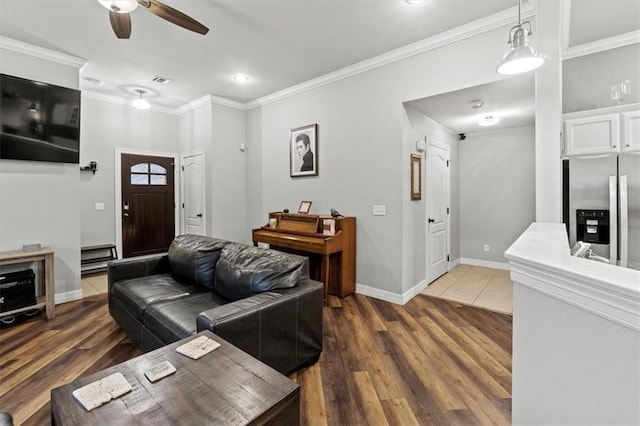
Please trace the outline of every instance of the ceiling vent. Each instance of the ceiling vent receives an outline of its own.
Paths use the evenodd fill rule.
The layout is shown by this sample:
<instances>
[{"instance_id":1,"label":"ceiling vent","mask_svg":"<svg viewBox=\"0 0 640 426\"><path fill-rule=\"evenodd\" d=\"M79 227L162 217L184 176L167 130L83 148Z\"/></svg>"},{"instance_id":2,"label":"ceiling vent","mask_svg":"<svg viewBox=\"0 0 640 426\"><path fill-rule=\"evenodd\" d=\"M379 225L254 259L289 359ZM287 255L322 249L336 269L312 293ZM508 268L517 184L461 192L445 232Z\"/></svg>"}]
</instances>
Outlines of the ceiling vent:
<instances>
[{"instance_id":1,"label":"ceiling vent","mask_svg":"<svg viewBox=\"0 0 640 426\"><path fill-rule=\"evenodd\" d=\"M154 77L152 80L153 82L161 84L165 84L165 85L170 83L174 80L172 80L168 78L158 76L154 76Z\"/></svg>"}]
</instances>

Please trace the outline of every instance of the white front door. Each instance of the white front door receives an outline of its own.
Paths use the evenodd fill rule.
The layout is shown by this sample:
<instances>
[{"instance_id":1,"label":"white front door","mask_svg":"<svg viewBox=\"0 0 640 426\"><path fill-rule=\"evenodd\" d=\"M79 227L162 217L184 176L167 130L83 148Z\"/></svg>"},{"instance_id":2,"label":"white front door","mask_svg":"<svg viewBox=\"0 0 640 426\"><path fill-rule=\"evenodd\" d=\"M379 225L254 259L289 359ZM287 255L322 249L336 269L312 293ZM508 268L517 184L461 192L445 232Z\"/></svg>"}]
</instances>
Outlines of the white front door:
<instances>
[{"instance_id":1,"label":"white front door","mask_svg":"<svg viewBox=\"0 0 640 426\"><path fill-rule=\"evenodd\" d=\"M449 146L428 142L427 147L426 170L427 217L427 263L428 267L427 276L429 283L433 281L448 271L449 241L448 223L449 213Z\"/></svg>"},{"instance_id":2,"label":"white front door","mask_svg":"<svg viewBox=\"0 0 640 426\"><path fill-rule=\"evenodd\" d=\"M183 154L181 157L181 171L183 187L182 196L182 213L183 233L188 234L205 235L205 204L204 171L204 165L203 152L189 154Z\"/></svg>"}]
</instances>

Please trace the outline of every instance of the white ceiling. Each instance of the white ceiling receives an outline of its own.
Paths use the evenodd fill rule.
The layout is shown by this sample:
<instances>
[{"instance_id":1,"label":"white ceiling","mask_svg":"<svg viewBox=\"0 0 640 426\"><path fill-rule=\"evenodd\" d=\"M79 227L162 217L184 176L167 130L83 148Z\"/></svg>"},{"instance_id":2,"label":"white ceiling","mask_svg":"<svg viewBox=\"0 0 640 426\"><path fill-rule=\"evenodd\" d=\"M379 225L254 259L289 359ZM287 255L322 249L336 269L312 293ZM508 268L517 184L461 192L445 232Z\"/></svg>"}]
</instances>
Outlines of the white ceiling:
<instances>
[{"instance_id":1,"label":"white ceiling","mask_svg":"<svg viewBox=\"0 0 640 426\"><path fill-rule=\"evenodd\" d=\"M402 0L166 0L165 3L191 16L211 29L206 36L193 33L165 21L140 8L132 13L132 37L128 40L118 40L110 27L107 10L95 0L0 0L0 35L9 38L84 58L89 62L81 71L81 88L123 98L131 97L132 88L142 88L151 92L147 98L154 106L176 108L209 94L244 103L276 92L510 8L515 16L516 0L428 0L418 5L411 5ZM629 13L616 12L614 20L599 19L603 10L631 7L631 16L640 3L636 0L573 0L571 11L580 25L571 28L570 40L586 40L596 26L598 37L620 33L619 22L633 21ZM231 77L238 72L248 73L252 81L242 86L234 82ZM174 79L170 85L160 85L151 81L155 75ZM85 78L101 79L105 84L96 87Z\"/></svg>"}]
</instances>

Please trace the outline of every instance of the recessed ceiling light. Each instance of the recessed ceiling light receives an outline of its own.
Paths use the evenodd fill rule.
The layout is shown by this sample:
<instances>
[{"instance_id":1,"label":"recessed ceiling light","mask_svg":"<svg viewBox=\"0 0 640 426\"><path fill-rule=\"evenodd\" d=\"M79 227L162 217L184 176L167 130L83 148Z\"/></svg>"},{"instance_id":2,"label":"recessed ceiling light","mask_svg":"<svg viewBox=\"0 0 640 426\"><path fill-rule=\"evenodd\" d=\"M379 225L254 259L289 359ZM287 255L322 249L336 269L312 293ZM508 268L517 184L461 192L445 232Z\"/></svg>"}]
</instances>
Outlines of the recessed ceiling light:
<instances>
[{"instance_id":1,"label":"recessed ceiling light","mask_svg":"<svg viewBox=\"0 0 640 426\"><path fill-rule=\"evenodd\" d=\"M486 116L479 120L478 123L479 125L485 127L490 127L495 125L499 123L501 119L500 117L492 116Z\"/></svg>"},{"instance_id":2,"label":"recessed ceiling light","mask_svg":"<svg viewBox=\"0 0 640 426\"><path fill-rule=\"evenodd\" d=\"M237 82L238 83L246 83L250 80L248 76L244 74L237 74L233 76L233 80Z\"/></svg>"}]
</instances>

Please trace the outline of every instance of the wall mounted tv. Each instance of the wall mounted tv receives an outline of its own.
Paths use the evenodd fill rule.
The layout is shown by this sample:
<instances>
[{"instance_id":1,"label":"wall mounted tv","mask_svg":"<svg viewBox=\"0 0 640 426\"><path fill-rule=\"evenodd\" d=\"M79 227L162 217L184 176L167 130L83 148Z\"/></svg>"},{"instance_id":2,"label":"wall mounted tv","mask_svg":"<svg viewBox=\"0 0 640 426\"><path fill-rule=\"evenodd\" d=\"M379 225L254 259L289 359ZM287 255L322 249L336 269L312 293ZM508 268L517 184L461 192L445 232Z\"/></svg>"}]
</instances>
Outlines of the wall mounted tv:
<instances>
[{"instance_id":1,"label":"wall mounted tv","mask_svg":"<svg viewBox=\"0 0 640 426\"><path fill-rule=\"evenodd\" d=\"M0 121L1 125L0 148L0 159L10 159L71 163L79 163L80 119L80 91L3 74L0 74Z\"/></svg>"}]
</instances>

